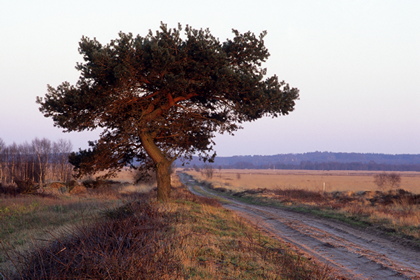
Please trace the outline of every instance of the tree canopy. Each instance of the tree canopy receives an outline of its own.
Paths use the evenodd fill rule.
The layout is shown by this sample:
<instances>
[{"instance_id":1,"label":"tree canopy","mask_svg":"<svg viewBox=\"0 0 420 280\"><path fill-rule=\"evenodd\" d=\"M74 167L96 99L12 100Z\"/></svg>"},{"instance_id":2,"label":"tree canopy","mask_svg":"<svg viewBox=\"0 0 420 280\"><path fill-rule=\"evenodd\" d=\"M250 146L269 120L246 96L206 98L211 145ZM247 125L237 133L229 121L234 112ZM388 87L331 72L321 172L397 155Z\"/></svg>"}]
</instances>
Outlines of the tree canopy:
<instances>
[{"instance_id":1,"label":"tree canopy","mask_svg":"<svg viewBox=\"0 0 420 280\"><path fill-rule=\"evenodd\" d=\"M159 30L155 32L150 31L145 37L120 32L118 38L103 45L95 39L83 37L79 44L79 51L85 62L77 64L76 68L81 74L75 86L65 82L56 87L49 86L45 97L38 97L37 101L44 116L52 118L55 125L67 131L93 130L99 128L103 130L99 139L90 143L90 148L73 155L71 161L82 174L102 170L114 171L134 162L153 168L157 171L158 199L165 201L169 198L170 188L169 168L176 158L188 159L195 154L206 160L212 160L215 133L232 133L241 128L241 123L256 120L264 116L278 117L292 112L300 92L275 76L266 77L266 69L261 66L270 55L264 44L265 31L258 36L250 32L242 33L233 29L233 38L222 42L213 36L208 29L195 29L190 26L171 28L162 23Z\"/></svg>"}]
</instances>

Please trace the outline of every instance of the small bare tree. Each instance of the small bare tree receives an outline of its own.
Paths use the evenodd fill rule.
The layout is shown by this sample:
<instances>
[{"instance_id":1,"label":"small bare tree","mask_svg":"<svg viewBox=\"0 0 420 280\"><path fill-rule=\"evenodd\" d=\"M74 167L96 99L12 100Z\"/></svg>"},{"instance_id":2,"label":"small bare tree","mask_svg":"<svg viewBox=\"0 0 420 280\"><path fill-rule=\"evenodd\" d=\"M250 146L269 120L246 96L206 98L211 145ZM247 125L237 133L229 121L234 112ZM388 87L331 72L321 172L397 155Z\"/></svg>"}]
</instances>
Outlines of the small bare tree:
<instances>
[{"instance_id":1,"label":"small bare tree","mask_svg":"<svg viewBox=\"0 0 420 280\"><path fill-rule=\"evenodd\" d=\"M72 150L72 145L69 140L59 139L58 141L53 143L52 152L53 150L53 157L54 167L57 179L63 182L67 182L71 179L72 167L68 161L68 157Z\"/></svg>"},{"instance_id":2,"label":"small bare tree","mask_svg":"<svg viewBox=\"0 0 420 280\"><path fill-rule=\"evenodd\" d=\"M32 142L32 146L37 159L37 163L39 168L39 178L37 178L40 185L41 187L45 183L45 179L50 156L52 151L52 146L51 141L45 138L41 139L35 138Z\"/></svg>"},{"instance_id":3,"label":"small bare tree","mask_svg":"<svg viewBox=\"0 0 420 280\"><path fill-rule=\"evenodd\" d=\"M213 166L209 165L205 165L203 170L202 171L206 177L207 179L211 179L213 177L214 171Z\"/></svg>"},{"instance_id":4,"label":"small bare tree","mask_svg":"<svg viewBox=\"0 0 420 280\"><path fill-rule=\"evenodd\" d=\"M374 182L378 187L381 190L398 188L400 185L401 181L401 177L399 174L395 173L388 173L382 172L384 173L376 174L374 177Z\"/></svg>"}]
</instances>

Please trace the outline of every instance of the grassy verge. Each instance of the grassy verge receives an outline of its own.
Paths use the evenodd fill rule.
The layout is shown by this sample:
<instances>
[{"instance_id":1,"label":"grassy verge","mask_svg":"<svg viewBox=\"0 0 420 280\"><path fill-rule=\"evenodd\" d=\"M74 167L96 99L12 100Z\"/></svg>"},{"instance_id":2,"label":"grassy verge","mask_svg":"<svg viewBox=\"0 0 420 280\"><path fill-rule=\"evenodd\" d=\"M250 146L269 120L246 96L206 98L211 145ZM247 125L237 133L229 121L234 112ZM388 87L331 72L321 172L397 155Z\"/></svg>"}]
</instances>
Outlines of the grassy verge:
<instances>
[{"instance_id":1,"label":"grassy verge","mask_svg":"<svg viewBox=\"0 0 420 280\"><path fill-rule=\"evenodd\" d=\"M297 189L274 190L258 189L242 191L237 192L227 188L220 187L214 188L210 182L197 180L187 174L181 176L190 176L185 180L197 183L208 191L215 193L219 196L251 204L275 207L303 213L309 213L320 217L337 220L353 226L375 230L387 235L401 239L403 241L420 248L420 204L418 200L418 195L413 195L406 193L402 196L398 194L375 192L362 192L358 194L350 192L344 193L345 192L326 193ZM417 198L416 202L411 198Z\"/></svg>"},{"instance_id":2,"label":"grassy verge","mask_svg":"<svg viewBox=\"0 0 420 280\"><path fill-rule=\"evenodd\" d=\"M51 241L66 235L73 227L83 224L88 224L102 216L103 211L107 209L114 208L122 203L121 199L114 196L99 196L91 195L88 197L55 196L49 195L45 196L35 195L19 195L14 197L0 196L0 273L5 274L12 273L15 269L15 261L18 257L35 248L47 245Z\"/></svg>"},{"instance_id":3,"label":"grassy verge","mask_svg":"<svg viewBox=\"0 0 420 280\"><path fill-rule=\"evenodd\" d=\"M154 201L154 194L145 195L122 206L104 211L102 217L93 223L75 225L67 235L51 241L48 245L38 246L29 254L22 255L17 261L19 269L14 275L9 275L7 279L329 279L328 270L317 266L291 251L279 242L264 235L231 212L226 210L214 199L196 197L181 187L174 189L172 202L163 205Z\"/></svg>"}]
</instances>

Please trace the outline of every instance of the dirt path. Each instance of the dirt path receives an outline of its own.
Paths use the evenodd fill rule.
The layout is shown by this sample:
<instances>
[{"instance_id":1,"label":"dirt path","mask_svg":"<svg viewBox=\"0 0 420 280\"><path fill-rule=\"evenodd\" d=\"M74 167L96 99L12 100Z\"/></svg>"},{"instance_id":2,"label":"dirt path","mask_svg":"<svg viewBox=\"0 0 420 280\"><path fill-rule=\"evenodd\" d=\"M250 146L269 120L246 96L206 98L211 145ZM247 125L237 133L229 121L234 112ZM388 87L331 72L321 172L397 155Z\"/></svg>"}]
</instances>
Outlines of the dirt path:
<instances>
[{"instance_id":1,"label":"dirt path","mask_svg":"<svg viewBox=\"0 0 420 280\"><path fill-rule=\"evenodd\" d=\"M318 262L327 264L335 273L338 279L420 279L420 251L400 245L389 240L361 230L333 221L275 208L250 205L231 200L224 206L246 218L263 230L274 237L286 242L299 251ZM187 181L186 177L180 176L181 181L189 187L192 192L201 195L192 190L193 181ZM217 194L201 189L212 196Z\"/></svg>"}]
</instances>

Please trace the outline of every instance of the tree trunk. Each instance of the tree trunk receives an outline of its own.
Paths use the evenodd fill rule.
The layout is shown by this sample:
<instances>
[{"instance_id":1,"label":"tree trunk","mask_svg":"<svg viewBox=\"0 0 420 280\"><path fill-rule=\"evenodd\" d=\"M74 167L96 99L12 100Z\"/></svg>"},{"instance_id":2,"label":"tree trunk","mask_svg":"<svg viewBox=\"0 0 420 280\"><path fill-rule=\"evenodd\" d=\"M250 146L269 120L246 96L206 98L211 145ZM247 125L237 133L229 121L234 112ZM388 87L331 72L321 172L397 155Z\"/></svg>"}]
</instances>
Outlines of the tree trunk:
<instances>
[{"instance_id":1,"label":"tree trunk","mask_svg":"<svg viewBox=\"0 0 420 280\"><path fill-rule=\"evenodd\" d=\"M157 193L157 199L162 202L167 202L170 197L171 186L170 169L172 164L172 160L167 159L165 155L154 142L152 136L147 133L143 133L139 136L141 137L141 141L146 152L152 159L156 166Z\"/></svg>"},{"instance_id":2,"label":"tree trunk","mask_svg":"<svg viewBox=\"0 0 420 280\"><path fill-rule=\"evenodd\" d=\"M156 169L157 191L157 199L162 202L166 202L168 201L170 197L171 187L171 179L170 175L171 171L171 162L167 160L161 162L156 165Z\"/></svg>"}]
</instances>

